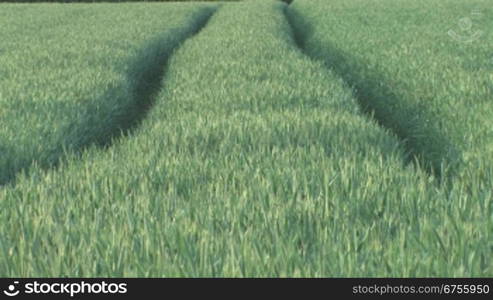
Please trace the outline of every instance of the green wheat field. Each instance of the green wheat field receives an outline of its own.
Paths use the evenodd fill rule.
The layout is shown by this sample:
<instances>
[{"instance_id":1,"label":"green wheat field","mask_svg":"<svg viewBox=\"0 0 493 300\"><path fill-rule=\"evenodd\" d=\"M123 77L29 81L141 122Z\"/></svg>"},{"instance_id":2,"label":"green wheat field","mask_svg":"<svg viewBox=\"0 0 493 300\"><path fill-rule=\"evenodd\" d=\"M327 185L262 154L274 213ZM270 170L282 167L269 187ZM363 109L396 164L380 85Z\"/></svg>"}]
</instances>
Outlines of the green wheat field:
<instances>
[{"instance_id":1,"label":"green wheat field","mask_svg":"<svg viewBox=\"0 0 493 300\"><path fill-rule=\"evenodd\" d=\"M96 3L0 3L0 277L484 277L493 277L493 8L489 0L255 0L247 1Z\"/></svg>"}]
</instances>

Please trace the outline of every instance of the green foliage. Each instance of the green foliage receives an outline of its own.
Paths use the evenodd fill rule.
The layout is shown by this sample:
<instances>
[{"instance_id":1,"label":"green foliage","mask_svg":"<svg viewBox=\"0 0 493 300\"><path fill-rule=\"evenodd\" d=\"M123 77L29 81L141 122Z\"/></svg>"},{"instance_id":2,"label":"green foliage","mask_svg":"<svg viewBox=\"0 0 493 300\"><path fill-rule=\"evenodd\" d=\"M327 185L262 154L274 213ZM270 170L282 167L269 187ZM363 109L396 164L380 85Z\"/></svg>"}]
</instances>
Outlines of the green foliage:
<instances>
[{"instance_id":1,"label":"green foliage","mask_svg":"<svg viewBox=\"0 0 493 300\"><path fill-rule=\"evenodd\" d=\"M321 60L353 86L362 107L373 114L382 125L397 134L406 144L407 148L423 165L428 166L436 173L461 183L468 182L469 187L475 189L491 189L493 176L493 135L489 123L493 116L490 106L492 97L491 44L493 35L485 30L492 27L493 21L489 17L489 1L482 0L468 1L425 1L386 0L375 2L360 0L345 1L299 0L290 7L290 16L304 49L311 57ZM470 19L474 27L469 30L460 30L460 19ZM461 41L453 38L450 32L472 38L470 42ZM476 41L475 32L480 34Z\"/></svg>"},{"instance_id":2,"label":"green foliage","mask_svg":"<svg viewBox=\"0 0 493 300\"><path fill-rule=\"evenodd\" d=\"M152 106L137 128L104 149L94 144L80 154L68 150L57 169L46 170L37 164L19 177L15 184L0 189L0 275L9 277L106 276L345 276L413 276L492 277L493 217L492 186L474 186L467 180L444 186L417 165L407 163L407 150L389 123L383 126L366 113L357 93L343 79L359 84L358 71L368 75L378 66L392 72L396 58L382 59L378 43L347 28L326 18L331 2L349 15L343 23L365 18L367 10L354 10L348 1L348 12L336 1L296 0L293 10L281 1L258 1L223 4L199 33L182 43L167 62L159 94L150 95ZM142 77L128 75L127 69L153 79L162 62L154 66L157 51L145 60L147 49L163 49L149 45L147 41L175 44L190 34L183 34L182 28L193 28L211 12L203 5L163 4L134 4L127 6L82 5L75 11L49 6L2 6L0 18L10 33L1 49L10 49L0 64L9 84L1 84L2 121L14 135L2 134L2 141L23 141L15 134L26 128L43 153L51 144L33 134L47 128L49 136L73 121L90 136L100 136L106 129L78 120L87 118L72 111L87 112L87 104L100 103L103 108L116 106L115 97L97 97L119 82ZM336 56L355 69L350 77L342 76L339 68L331 67L325 34L341 47L358 43L364 52L349 47L353 57ZM395 33L386 37L399 43L399 24L390 17L397 12L388 1L386 8L374 12L383 29L390 23ZM391 77L421 81L419 72L405 68L416 60L401 56L403 64ZM451 89L440 80L435 86L426 86L426 92L439 94ZM114 91L135 100L130 86L143 86L142 82ZM445 114L437 114L434 127L443 131L441 121L448 122ZM395 105L392 111L405 118L404 106ZM359 61L369 61L368 70L351 61L357 56ZM413 5L404 15L425 14ZM42 106L28 109L18 103L34 104L41 99ZM89 119L97 123L106 116L102 112ZM26 48L14 55L14 50L20 41ZM360 24L359 30L370 37L372 32ZM408 92L404 85L397 85L399 93ZM29 24L25 20L25 15L36 16ZM296 28L294 35L285 13ZM318 60L312 60L298 46ZM56 60L47 54L58 53ZM112 126L113 118L103 123Z\"/></svg>"},{"instance_id":3,"label":"green foliage","mask_svg":"<svg viewBox=\"0 0 493 300\"><path fill-rule=\"evenodd\" d=\"M0 100L1 110L0 147L2 151L0 158L0 185L13 180L15 175L35 164L44 168L56 165L65 152L78 151L92 144L108 145L112 138L126 132L137 124L152 101L152 95L159 87L167 58L178 44L202 25L211 12L210 8L200 5L170 4L166 6L150 4L136 6L132 4L88 6L54 6L46 4L21 7L14 5L3 5L0 13L3 25L0 30L4 40L0 54L1 81Z\"/></svg>"},{"instance_id":4,"label":"green foliage","mask_svg":"<svg viewBox=\"0 0 493 300\"><path fill-rule=\"evenodd\" d=\"M311 60L298 49L285 13L288 8L282 2L255 1L223 5L199 34L183 43L171 58L155 104L137 129L108 148L90 147L79 156L68 153L58 169L46 171L34 166L13 185L0 190L0 275L7 276L404 276L491 276L493 272L491 258L493 225L491 193L482 193L476 189L466 192L460 184L446 189L417 167L406 164L406 154L398 138L363 113L352 91L338 75L321 62ZM156 5L148 15L149 22L159 22L158 15L173 16L179 25L184 19L168 3L161 12ZM65 31L50 30L52 38L60 42L80 26L65 14L59 18L68 24ZM30 85L18 91L42 96L52 89L51 85ZM36 52L49 51L54 44L33 43L34 32L22 35L35 46ZM99 14L89 21L101 30L114 19ZM134 22L147 22L140 18L130 19L139 4L130 9L118 11L136 29ZM106 37L118 45L126 35L110 33ZM101 89L96 83L113 77L103 72L91 86ZM172 28L168 19L155 27ZM49 73L37 74L44 82L50 78ZM72 43L84 50L83 39ZM88 65L76 60L82 72ZM49 115L49 107L37 112ZM20 11L9 13L18 16L26 12ZM75 79L91 77L83 73ZM138 43L132 38L125 45ZM60 78L52 78L62 86Z\"/></svg>"}]
</instances>

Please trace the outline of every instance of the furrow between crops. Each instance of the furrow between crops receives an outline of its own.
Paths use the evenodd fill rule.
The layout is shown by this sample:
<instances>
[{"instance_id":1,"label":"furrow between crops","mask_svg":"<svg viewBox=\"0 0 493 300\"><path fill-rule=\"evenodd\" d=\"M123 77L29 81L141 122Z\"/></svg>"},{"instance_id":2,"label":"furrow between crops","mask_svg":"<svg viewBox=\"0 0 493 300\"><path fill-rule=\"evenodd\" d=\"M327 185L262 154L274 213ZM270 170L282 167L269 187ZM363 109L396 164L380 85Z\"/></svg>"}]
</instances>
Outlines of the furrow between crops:
<instances>
[{"instance_id":1,"label":"furrow between crops","mask_svg":"<svg viewBox=\"0 0 493 300\"><path fill-rule=\"evenodd\" d=\"M354 67L364 65L365 63L340 50L336 47L326 43L314 46L316 42L312 37L314 29L312 24L300 13L291 6L286 7L285 14L292 29L295 42L301 51L311 59L322 62L330 71L334 72L344 80L347 86L352 89L354 97L357 101L363 113L382 127L394 134L405 148L406 154L405 159L407 163L414 163L420 166L430 174L443 179L452 175L453 166L459 163L460 155L453 143L430 121L433 117L419 106L407 101L401 101L400 97L394 93L392 89L388 88L389 84L381 84L386 80L376 72L371 76L362 77ZM325 51L316 51L321 48Z\"/></svg>"},{"instance_id":2,"label":"furrow between crops","mask_svg":"<svg viewBox=\"0 0 493 300\"><path fill-rule=\"evenodd\" d=\"M413 165L404 165L402 146L396 137L364 115L344 81L321 63L306 56L294 45L291 29L285 17L285 3L259 0L224 4L199 34L188 40L172 55L158 100L131 138L118 140L106 151L91 147L56 170L42 171L34 168L27 176L19 176L15 187L0 190L0 275L10 277L109 277L161 277L172 276L271 277L390 276L397 277L430 276L490 276L493 270L490 261L493 222L488 195L468 196L460 185L449 194L436 187L433 178Z\"/></svg>"},{"instance_id":3,"label":"furrow between crops","mask_svg":"<svg viewBox=\"0 0 493 300\"><path fill-rule=\"evenodd\" d=\"M68 153L77 155L91 146L106 148L112 145L117 138L127 137L140 124L154 104L158 93L163 83L162 81L167 68L168 59L183 41L198 33L206 24L217 8L216 6L206 6L191 14L186 25L167 28L166 34L154 38L146 43L129 63L122 81L110 87L100 96L89 104L82 107L75 118L66 123L59 128L53 129L53 133L46 139L46 144L35 147L31 152L25 155L19 154L18 147L6 144L0 146L3 156L0 160L0 187L15 184L16 176L20 173L29 173L29 169L34 166L44 169L56 168Z\"/></svg>"},{"instance_id":4,"label":"furrow between crops","mask_svg":"<svg viewBox=\"0 0 493 300\"><path fill-rule=\"evenodd\" d=\"M138 57L132 64L127 75L129 81L134 82L131 88L132 100L115 109L111 108L111 113L108 117L96 107L89 107L84 114L84 118L67 130L66 136L74 137L63 145L71 151L79 151L93 144L103 147L110 146L116 137L128 135L140 124L154 104L159 91L164 83L162 81L166 72L168 60L176 49L186 40L192 37L203 29L216 9L214 6L203 10L194 16L188 28L177 28L176 39L173 43L158 38L150 43L143 52L143 56ZM106 131L98 131L92 128L93 124L97 124L98 128L106 128ZM104 98L110 97L116 90L109 90ZM100 134L88 136L92 132L97 132Z\"/></svg>"}]
</instances>

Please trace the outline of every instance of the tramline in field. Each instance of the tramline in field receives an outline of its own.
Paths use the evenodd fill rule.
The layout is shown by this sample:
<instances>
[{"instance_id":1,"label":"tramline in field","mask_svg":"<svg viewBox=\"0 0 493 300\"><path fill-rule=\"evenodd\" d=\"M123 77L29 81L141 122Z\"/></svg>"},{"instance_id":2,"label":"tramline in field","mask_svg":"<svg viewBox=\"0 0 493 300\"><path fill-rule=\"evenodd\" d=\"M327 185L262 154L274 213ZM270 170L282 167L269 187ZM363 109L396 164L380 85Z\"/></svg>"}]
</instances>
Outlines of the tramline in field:
<instances>
[{"instance_id":1,"label":"tramline in field","mask_svg":"<svg viewBox=\"0 0 493 300\"><path fill-rule=\"evenodd\" d=\"M485 87L492 74L472 62L486 57L486 45L456 45L447 33L449 22L470 6L460 1L338 1L296 0L289 6L279 1L259 0L219 4L191 3L44 5L0 5L0 21L11 24L0 28L0 33L12 33L0 47L0 149L0 179L11 184L0 187L0 275L13 277L58 276L94 277L229 276L339 277L492 276L493 266L490 258L493 247L493 194L489 152L490 95ZM486 8L486 1L474 1L475 9ZM491 36L484 32L483 43L491 43ZM53 152L59 165L51 167ZM24 27L26 16L32 16L28 26Z\"/></svg>"},{"instance_id":2,"label":"tramline in field","mask_svg":"<svg viewBox=\"0 0 493 300\"><path fill-rule=\"evenodd\" d=\"M133 127L151 103L152 93L159 89L167 58L176 46L204 24L214 7L206 4L169 4L165 6L153 4L85 5L8 5L2 4L2 14L0 64L2 75L0 79L0 150L0 186L13 181L17 173L27 171L33 164L45 168L56 165L66 152L80 151L92 144L105 145L113 138ZM29 19L29 26L24 26Z\"/></svg>"}]
</instances>

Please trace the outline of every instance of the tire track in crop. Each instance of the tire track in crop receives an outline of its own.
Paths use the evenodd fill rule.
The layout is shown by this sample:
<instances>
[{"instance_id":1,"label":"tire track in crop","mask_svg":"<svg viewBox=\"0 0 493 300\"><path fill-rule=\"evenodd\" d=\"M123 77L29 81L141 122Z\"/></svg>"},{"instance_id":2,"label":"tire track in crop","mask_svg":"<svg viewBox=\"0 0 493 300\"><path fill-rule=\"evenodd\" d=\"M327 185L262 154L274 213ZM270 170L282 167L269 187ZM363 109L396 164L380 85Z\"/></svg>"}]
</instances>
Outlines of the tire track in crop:
<instances>
[{"instance_id":1,"label":"tire track in crop","mask_svg":"<svg viewBox=\"0 0 493 300\"><path fill-rule=\"evenodd\" d=\"M90 106L81 114L82 118L73 121L67 128L63 129L55 144L50 147L42 156L15 162L9 162L10 166L0 174L0 187L15 184L16 176L21 173L29 173L29 169L34 166L44 170L55 168L59 165L67 154L73 154L80 155L87 147L96 146L102 148L108 148L119 138L128 137L142 122L153 106L163 83L169 59L184 41L199 33L206 25L217 9L217 6L205 7L197 13L191 16L190 29L178 28L171 29L183 35L172 44L167 43L160 38L151 41L141 50L142 54L132 61L126 75L128 81L132 83L130 89L131 94L130 101L122 101L122 106L109 108ZM101 99L116 97L121 86L117 86L105 92ZM2 146L4 151L15 151L6 146ZM104 106L104 101L100 101Z\"/></svg>"},{"instance_id":2,"label":"tire track in crop","mask_svg":"<svg viewBox=\"0 0 493 300\"><path fill-rule=\"evenodd\" d=\"M88 128L93 121L97 122L101 120L93 120L93 111L94 107L90 107L85 114L88 118L82 121L86 126L77 125L75 131L69 136L75 136L76 140L68 144L71 148L78 149L82 149L92 144L104 147L110 146L114 138L120 136L128 136L143 121L147 114L154 104L157 96L163 84L163 79L166 73L168 60L184 41L192 37L200 32L204 28L216 9L217 8L206 8L198 15L193 17L193 29L183 38L175 43L170 47L159 38L150 42L142 52L146 55L137 58L132 64L127 75L128 79L134 82L131 92L134 100L127 106L115 111L112 115L107 117L104 121L109 126L107 131L102 132L98 135L81 140L78 136L84 136L84 132L91 132ZM106 95L110 95L115 91L109 90ZM176 28L177 33L181 31L181 28ZM83 132L78 132L81 128Z\"/></svg>"},{"instance_id":3,"label":"tire track in crop","mask_svg":"<svg viewBox=\"0 0 493 300\"><path fill-rule=\"evenodd\" d=\"M456 165L460 162L460 154L456 148L438 129L427 124L431 116L425 114L418 105L403 104L392 90L379 83L385 80L377 75L371 78L365 78L364 83L358 79L356 73L341 67L348 64L343 62L337 66L330 64L319 57L314 56L308 51L306 43L308 38L313 32L313 25L308 23L302 15L290 8L291 1L285 8L285 15L291 27L293 39L299 50L312 60L322 61L329 70L334 72L344 80L348 86L352 88L354 96L363 112L367 117L376 121L380 126L389 131L397 137L406 151L406 163L414 163L424 168L425 171L441 180L450 178ZM383 97L387 97L392 100L388 103L400 103L407 114L414 117L404 120L396 120L391 116L391 109L384 109L373 104ZM330 55L332 61L346 62L352 59L349 53L345 53L334 47L329 47L329 53L324 53L325 56ZM357 62L361 65L365 62Z\"/></svg>"}]
</instances>

